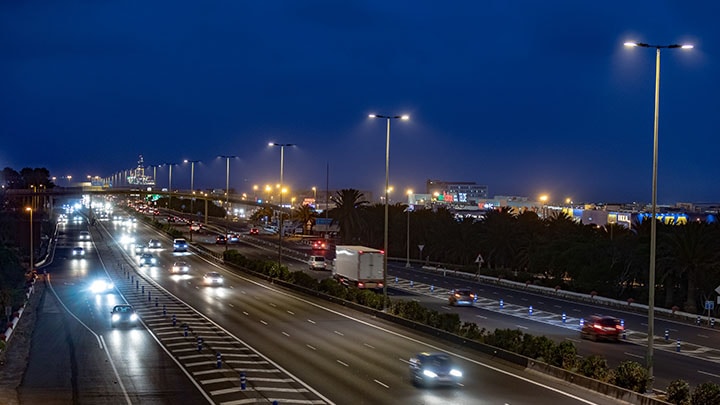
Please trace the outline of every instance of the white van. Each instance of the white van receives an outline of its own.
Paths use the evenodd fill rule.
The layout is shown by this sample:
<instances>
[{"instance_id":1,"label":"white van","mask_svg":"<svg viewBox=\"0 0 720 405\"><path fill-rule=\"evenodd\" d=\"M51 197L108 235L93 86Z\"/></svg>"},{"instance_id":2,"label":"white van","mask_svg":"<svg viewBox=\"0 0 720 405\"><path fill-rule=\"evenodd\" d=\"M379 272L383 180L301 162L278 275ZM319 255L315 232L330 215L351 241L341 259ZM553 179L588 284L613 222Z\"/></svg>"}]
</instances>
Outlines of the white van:
<instances>
[{"instance_id":1,"label":"white van","mask_svg":"<svg viewBox=\"0 0 720 405\"><path fill-rule=\"evenodd\" d=\"M309 269L312 270L324 270L327 268L326 263L325 257L323 256L310 256L309 260L308 261Z\"/></svg>"}]
</instances>

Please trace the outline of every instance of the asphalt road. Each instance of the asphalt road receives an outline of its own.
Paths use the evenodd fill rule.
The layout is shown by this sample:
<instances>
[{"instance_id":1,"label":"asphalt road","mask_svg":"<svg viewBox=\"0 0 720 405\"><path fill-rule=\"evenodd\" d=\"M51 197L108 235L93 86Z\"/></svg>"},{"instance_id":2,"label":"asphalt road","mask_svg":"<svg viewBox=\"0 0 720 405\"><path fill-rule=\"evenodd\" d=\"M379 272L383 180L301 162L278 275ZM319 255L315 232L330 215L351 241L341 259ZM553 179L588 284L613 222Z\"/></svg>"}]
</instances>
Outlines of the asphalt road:
<instances>
[{"instance_id":1,"label":"asphalt road","mask_svg":"<svg viewBox=\"0 0 720 405\"><path fill-rule=\"evenodd\" d=\"M131 261L133 253L112 253L111 266L118 288L129 301L138 307L147 327L216 403L240 401L244 398L283 399L297 403L380 404L389 403L432 403L449 402L455 404L501 403L506 404L542 403L584 403L607 404L616 402L600 395L507 365L369 316L324 301L302 296L257 279L229 271L196 255L171 252L169 239L139 224L134 234L139 242L159 237L166 246L153 252L159 259L159 266L151 268L122 265L121 259ZM418 389L410 384L407 361L413 353L428 350L442 350L451 354L466 372L463 386L450 389L430 390ZM167 269L180 257L192 265L190 274L183 276L171 275ZM221 286L205 286L201 277L207 271L218 271L224 275L225 283ZM209 366L216 350L226 359L219 371ZM194 352L185 345L201 335L206 345ZM103 223L115 237L128 232L114 225ZM238 390L238 382L242 372L247 378L247 391ZM190 328L190 336L184 338L181 324ZM177 314L178 326L171 325L169 318ZM160 300L154 305L154 298L144 299L147 293ZM144 293L136 292L138 284L145 288ZM160 307L168 309L166 315L160 312Z\"/></svg>"}]
</instances>

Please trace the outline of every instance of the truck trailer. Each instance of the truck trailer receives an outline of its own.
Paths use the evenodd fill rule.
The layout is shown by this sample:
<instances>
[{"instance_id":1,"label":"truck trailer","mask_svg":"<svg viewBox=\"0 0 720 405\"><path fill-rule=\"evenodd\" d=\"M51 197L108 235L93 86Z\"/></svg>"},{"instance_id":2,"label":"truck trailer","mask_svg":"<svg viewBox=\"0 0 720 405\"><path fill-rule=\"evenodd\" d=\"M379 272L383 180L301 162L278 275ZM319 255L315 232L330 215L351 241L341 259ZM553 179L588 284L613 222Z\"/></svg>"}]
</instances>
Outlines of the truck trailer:
<instances>
[{"instance_id":1,"label":"truck trailer","mask_svg":"<svg viewBox=\"0 0 720 405\"><path fill-rule=\"evenodd\" d=\"M382 289L384 280L384 271L383 267L384 251L372 248L361 246L339 245L336 248L336 254L335 263L333 269L333 277L340 283L347 286L352 286L363 289Z\"/></svg>"}]
</instances>

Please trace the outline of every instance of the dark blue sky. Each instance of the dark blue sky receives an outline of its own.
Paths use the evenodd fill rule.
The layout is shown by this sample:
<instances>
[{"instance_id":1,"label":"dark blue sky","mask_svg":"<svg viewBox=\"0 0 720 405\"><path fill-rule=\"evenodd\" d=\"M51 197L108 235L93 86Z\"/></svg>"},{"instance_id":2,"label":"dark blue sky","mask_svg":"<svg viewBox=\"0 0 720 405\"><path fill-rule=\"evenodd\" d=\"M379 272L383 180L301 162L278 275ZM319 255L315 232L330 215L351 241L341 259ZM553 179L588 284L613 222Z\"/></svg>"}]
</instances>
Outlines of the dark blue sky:
<instances>
[{"instance_id":1,"label":"dark blue sky","mask_svg":"<svg viewBox=\"0 0 720 405\"><path fill-rule=\"evenodd\" d=\"M324 188L327 163L330 167L330 188L360 188L380 194L384 185L385 121L367 119L367 113L411 114L410 122L392 122L390 183L397 189L423 190L427 178L488 184L491 195L551 196L556 202L571 196L575 201L650 201L655 50L622 47L627 39L654 44L695 43L693 51L668 50L662 53L660 122L659 203L720 201L718 160L719 28L720 3L705 0L688 6L676 1L597 2L577 1L258 1L114 1L2 1L0 7L0 167L46 167L56 176L108 175L134 166L140 153L148 164L196 159L195 187L224 188L225 165L216 155L238 155L240 159L231 163L231 186L241 190L279 181L280 150L266 147L269 141L299 144L285 153L285 179L293 189ZM173 169L173 186L189 187L190 169L186 165ZM158 170L159 185L167 185L167 169Z\"/></svg>"}]
</instances>

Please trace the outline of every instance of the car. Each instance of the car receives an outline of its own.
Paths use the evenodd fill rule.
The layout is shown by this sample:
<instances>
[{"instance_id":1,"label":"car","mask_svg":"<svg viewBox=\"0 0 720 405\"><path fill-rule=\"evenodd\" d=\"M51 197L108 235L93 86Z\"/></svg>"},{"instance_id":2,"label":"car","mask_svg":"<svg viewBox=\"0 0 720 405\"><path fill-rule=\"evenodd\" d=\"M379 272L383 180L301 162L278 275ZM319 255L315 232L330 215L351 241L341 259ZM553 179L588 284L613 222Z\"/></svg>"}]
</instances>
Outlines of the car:
<instances>
[{"instance_id":1,"label":"car","mask_svg":"<svg viewBox=\"0 0 720 405\"><path fill-rule=\"evenodd\" d=\"M97 279L92 282L90 286L90 290L92 293L99 294L110 292L114 289L114 283L110 280L106 278L100 278L102 279Z\"/></svg>"},{"instance_id":2,"label":"car","mask_svg":"<svg viewBox=\"0 0 720 405\"><path fill-rule=\"evenodd\" d=\"M188 248L188 244L186 240L182 238L175 238L173 242L173 252L187 252Z\"/></svg>"},{"instance_id":3,"label":"car","mask_svg":"<svg viewBox=\"0 0 720 405\"><path fill-rule=\"evenodd\" d=\"M327 249L327 243L323 240L313 240L311 245L313 250L314 249L319 250L323 250Z\"/></svg>"},{"instance_id":4,"label":"car","mask_svg":"<svg viewBox=\"0 0 720 405\"><path fill-rule=\"evenodd\" d=\"M144 253L140 255L139 261L139 265L140 267L147 266L151 267L156 265L157 263L157 258L155 258L152 254L148 253Z\"/></svg>"},{"instance_id":5,"label":"car","mask_svg":"<svg viewBox=\"0 0 720 405\"><path fill-rule=\"evenodd\" d=\"M176 222L176 218L173 216L168 216L167 218L167 222L170 223L174 223Z\"/></svg>"},{"instance_id":6,"label":"car","mask_svg":"<svg viewBox=\"0 0 720 405\"><path fill-rule=\"evenodd\" d=\"M325 270L327 267L327 263L324 256L310 256L309 260L308 261L309 269L312 270Z\"/></svg>"},{"instance_id":7,"label":"car","mask_svg":"<svg viewBox=\"0 0 720 405\"><path fill-rule=\"evenodd\" d=\"M477 296L471 289L465 288L452 289L448 298L448 304L452 306L461 306L463 305L468 306L472 306L477 300Z\"/></svg>"},{"instance_id":8,"label":"car","mask_svg":"<svg viewBox=\"0 0 720 405\"><path fill-rule=\"evenodd\" d=\"M227 237L224 235L217 235L216 238L216 244L226 244L227 242Z\"/></svg>"},{"instance_id":9,"label":"car","mask_svg":"<svg viewBox=\"0 0 720 405\"><path fill-rule=\"evenodd\" d=\"M82 247L78 246L72 248L72 256L75 257L84 257L85 253L85 249Z\"/></svg>"},{"instance_id":10,"label":"car","mask_svg":"<svg viewBox=\"0 0 720 405\"><path fill-rule=\"evenodd\" d=\"M120 324L135 325L139 321L139 317L132 306L127 304L120 304L114 306L111 312L111 326L114 327Z\"/></svg>"},{"instance_id":11,"label":"car","mask_svg":"<svg viewBox=\"0 0 720 405\"><path fill-rule=\"evenodd\" d=\"M426 352L415 354L409 361L410 375L413 385L418 386L423 386L456 385L460 383L463 375L461 370L455 364L450 356L441 352L430 353Z\"/></svg>"},{"instance_id":12,"label":"car","mask_svg":"<svg viewBox=\"0 0 720 405\"><path fill-rule=\"evenodd\" d=\"M73 217L73 221L76 223L80 223L84 221L83 220L82 216L78 215L77 215Z\"/></svg>"},{"instance_id":13,"label":"car","mask_svg":"<svg viewBox=\"0 0 720 405\"><path fill-rule=\"evenodd\" d=\"M155 239L150 239L148 243L148 248L154 249L161 248L162 246L161 242L159 240Z\"/></svg>"},{"instance_id":14,"label":"car","mask_svg":"<svg viewBox=\"0 0 720 405\"><path fill-rule=\"evenodd\" d=\"M171 268L171 273L176 274L185 274L189 273L190 267L190 266L187 262L183 261L177 261L175 262L174 262Z\"/></svg>"},{"instance_id":15,"label":"car","mask_svg":"<svg viewBox=\"0 0 720 405\"><path fill-rule=\"evenodd\" d=\"M197 232L201 231L203 229L203 225L201 223L197 222L190 222L189 226L190 230L190 231Z\"/></svg>"},{"instance_id":16,"label":"car","mask_svg":"<svg viewBox=\"0 0 720 405\"><path fill-rule=\"evenodd\" d=\"M227 239L228 243L238 243L240 238L240 236L236 233L230 233L227 235Z\"/></svg>"},{"instance_id":17,"label":"car","mask_svg":"<svg viewBox=\"0 0 720 405\"><path fill-rule=\"evenodd\" d=\"M138 256L147 251L147 247L140 245L134 245L133 250L134 254L137 256Z\"/></svg>"},{"instance_id":18,"label":"car","mask_svg":"<svg viewBox=\"0 0 720 405\"><path fill-rule=\"evenodd\" d=\"M250 235L259 235L259 229L255 227L254 227L250 229L249 232Z\"/></svg>"},{"instance_id":19,"label":"car","mask_svg":"<svg viewBox=\"0 0 720 405\"><path fill-rule=\"evenodd\" d=\"M87 231L80 231L79 235L79 239L81 240L85 240L86 241L91 239L91 236L89 232Z\"/></svg>"},{"instance_id":20,"label":"car","mask_svg":"<svg viewBox=\"0 0 720 405\"><path fill-rule=\"evenodd\" d=\"M224 283L224 279L222 275L220 273L214 272L208 272L210 273L206 273L203 277L203 281L205 285L221 285Z\"/></svg>"},{"instance_id":21,"label":"car","mask_svg":"<svg viewBox=\"0 0 720 405\"><path fill-rule=\"evenodd\" d=\"M622 322L618 319L611 316L593 315L583 320L581 331L581 338L587 338L595 341L600 340L608 340L617 342L624 329Z\"/></svg>"}]
</instances>

